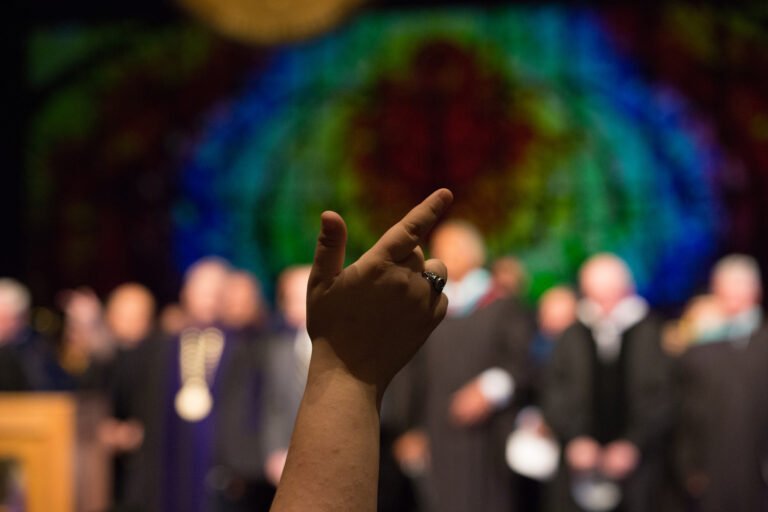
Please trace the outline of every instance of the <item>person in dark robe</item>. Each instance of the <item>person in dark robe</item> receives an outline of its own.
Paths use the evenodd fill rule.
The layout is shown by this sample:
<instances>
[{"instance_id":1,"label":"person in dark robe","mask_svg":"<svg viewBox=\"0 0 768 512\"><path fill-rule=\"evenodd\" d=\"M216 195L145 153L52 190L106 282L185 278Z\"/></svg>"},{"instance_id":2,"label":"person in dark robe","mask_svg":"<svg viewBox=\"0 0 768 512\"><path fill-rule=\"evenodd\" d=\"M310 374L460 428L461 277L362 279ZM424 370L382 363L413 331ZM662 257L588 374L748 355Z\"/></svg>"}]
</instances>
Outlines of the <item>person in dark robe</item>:
<instances>
[{"instance_id":1,"label":"person in dark robe","mask_svg":"<svg viewBox=\"0 0 768 512\"><path fill-rule=\"evenodd\" d=\"M0 392L11 392L26 391L30 389L29 383L16 353L8 347L0 346Z\"/></svg>"},{"instance_id":2,"label":"person in dark robe","mask_svg":"<svg viewBox=\"0 0 768 512\"><path fill-rule=\"evenodd\" d=\"M111 357L93 362L89 372L91 381L88 385L92 391L101 392L108 398L111 411L110 417L103 420L98 430L100 441L114 454L113 475L113 506L116 511L141 511L145 500L143 479L145 470L143 444L148 412L146 408L147 397L152 391L146 388L152 355L162 341L154 330L155 301L150 291L139 283L125 283L114 289L106 301L104 315L104 335L110 339L107 343L114 347Z\"/></svg>"},{"instance_id":3,"label":"person in dark robe","mask_svg":"<svg viewBox=\"0 0 768 512\"><path fill-rule=\"evenodd\" d=\"M523 509L532 511L541 510L544 502L545 482L552 478L556 469L557 445L541 411L541 405L546 372L556 343L564 331L576 321L577 298L573 290L566 286L554 286L543 293L538 302L537 319L537 332L531 343L529 352L530 382L528 395L521 400L523 406L516 419L516 427L508 439L506 454L508 463L513 470L520 475L520 502Z\"/></svg>"},{"instance_id":4,"label":"person in dark robe","mask_svg":"<svg viewBox=\"0 0 768 512\"><path fill-rule=\"evenodd\" d=\"M59 365L55 345L30 326L30 293L24 285L13 279L3 277L0 281L0 368L3 374L0 378L8 391L54 391L74 389L74 382Z\"/></svg>"},{"instance_id":5,"label":"person in dark robe","mask_svg":"<svg viewBox=\"0 0 768 512\"><path fill-rule=\"evenodd\" d=\"M305 351L312 350L306 330L306 295L309 267L298 266L287 269L279 276L277 288L277 303L282 323L276 334L267 324L268 312L260 284L253 274L243 271L232 271L226 280L224 297L220 313L222 324L233 339L249 348L254 361L262 361L253 367L263 378L259 391L262 402L260 424L251 426L258 427L261 434L261 449L264 455L263 466L260 471L250 470L251 477L248 481L247 502L253 510L267 510L272 500L284 466L293 426L305 384L308 359L300 362L295 344L299 338L307 343L299 348Z\"/></svg>"},{"instance_id":6,"label":"person in dark robe","mask_svg":"<svg viewBox=\"0 0 768 512\"><path fill-rule=\"evenodd\" d=\"M377 512L414 512L422 510L426 505L426 499L423 479L425 470L427 442L426 435L422 429L412 429L411 421L419 416L417 400L413 400L413 396L422 396L423 389L418 387L420 380L414 371L403 371L395 378L396 384L388 389L382 400L380 411L380 452L377 508Z\"/></svg>"},{"instance_id":7,"label":"person in dark robe","mask_svg":"<svg viewBox=\"0 0 768 512\"><path fill-rule=\"evenodd\" d=\"M673 418L670 363L661 347L661 325L650 313L647 303L635 293L632 276L626 264L614 254L600 254L591 258L582 266L579 277L583 297L578 306L578 321L565 331L555 347L544 390L543 407L546 420L563 447L562 463L552 489L552 511L601 510L642 511L659 510L664 473L664 448Z\"/></svg>"},{"instance_id":8,"label":"person in dark robe","mask_svg":"<svg viewBox=\"0 0 768 512\"><path fill-rule=\"evenodd\" d=\"M29 306L29 294L21 284L8 278L0 280L0 392L24 391L30 389L31 385L29 377L26 373L19 354L11 345L17 344L21 334L25 331L25 320Z\"/></svg>"},{"instance_id":9,"label":"person in dark robe","mask_svg":"<svg viewBox=\"0 0 768 512\"><path fill-rule=\"evenodd\" d=\"M531 402L537 405L541 403L541 397L545 383L546 371L551 360L557 341L568 328L576 322L577 298L573 290L566 286L556 286L549 289L541 295L538 305L537 318L538 318L536 335L530 345L530 363L533 369Z\"/></svg>"},{"instance_id":10,"label":"person in dark robe","mask_svg":"<svg viewBox=\"0 0 768 512\"><path fill-rule=\"evenodd\" d=\"M496 294L499 298L506 297L518 297L523 294L527 285L528 278L524 266L517 258L508 255L496 259L491 266L491 272L492 286Z\"/></svg>"},{"instance_id":11,"label":"person in dark robe","mask_svg":"<svg viewBox=\"0 0 768 512\"><path fill-rule=\"evenodd\" d=\"M187 323L183 330L157 354L148 378L150 417L145 432L146 453L150 456L145 482L150 489L144 510L170 512L267 511L270 505L274 489L265 487L267 461L275 443L286 445L290 429L274 411L281 388L268 343L259 329L237 324L250 315L222 311L235 306L247 314L248 306L231 304L249 295L233 289L249 281L242 272L234 271L220 258L204 258L190 267L186 274L180 302ZM251 296L251 306L262 299ZM231 285L234 295L227 296Z\"/></svg>"},{"instance_id":12,"label":"person in dark robe","mask_svg":"<svg viewBox=\"0 0 768 512\"><path fill-rule=\"evenodd\" d=\"M63 313L62 330L58 346L59 360L63 368L67 373L72 383L72 390L97 393L102 392L107 393L110 386L112 367L116 350L115 340L110 336L104 320L104 308L101 300L93 290L87 287L61 290L57 295L57 301Z\"/></svg>"},{"instance_id":13,"label":"person in dark robe","mask_svg":"<svg viewBox=\"0 0 768 512\"><path fill-rule=\"evenodd\" d=\"M491 512L507 512L513 509L516 499L513 476L504 459L504 443L514 421L517 395L522 393L527 384L526 367L528 344L533 334L533 320L514 298L497 299L490 274L484 269L485 249L481 235L475 227L461 220L444 223L435 231L431 244L431 255L442 260L448 268L448 283L443 291L449 298L448 316L435 330L408 370L414 393L420 392L416 406L410 409L420 413L416 422L423 432L409 431L396 443L395 452L401 454L401 465L426 467L425 481L430 510L445 512L480 510Z\"/></svg>"},{"instance_id":14,"label":"person in dark robe","mask_svg":"<svg viewBox=\"0 0 768 512\"><path fill-rule=\"evenodd\" d=\"M712 293L721 308L722 318L715 331L720 335L705 338L688 348L679 361L680 390L682 405L677 445L680 474L688 499L690 510L705 512L716 511L751 512L768 511L768 390L768 333L760 306L762 292L759 268L752 258L740 254L724 257L715 267L712 276Z\"/></svg>"}]
</instances>

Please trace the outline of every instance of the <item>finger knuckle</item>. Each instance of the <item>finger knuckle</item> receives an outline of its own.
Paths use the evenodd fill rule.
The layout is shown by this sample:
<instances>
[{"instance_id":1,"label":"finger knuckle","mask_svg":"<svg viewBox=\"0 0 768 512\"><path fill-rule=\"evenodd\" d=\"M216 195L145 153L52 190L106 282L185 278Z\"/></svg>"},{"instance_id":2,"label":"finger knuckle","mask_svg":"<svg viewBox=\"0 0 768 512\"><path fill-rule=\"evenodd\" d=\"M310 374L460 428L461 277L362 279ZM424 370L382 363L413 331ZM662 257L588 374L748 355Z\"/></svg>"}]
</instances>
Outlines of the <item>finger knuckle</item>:
<instances>
[{"instance_id":1,"label":"finger knuckle","mask_svg":"<svg viewBox=\"0 0 768 512\"><path fill-rule=\"evenodd\" d=\"M415 244L417 244L421 237L421 226L414 221L410 220L406 220L403 224L404 231L409 240Z\"/></svg>"}]
</instances>

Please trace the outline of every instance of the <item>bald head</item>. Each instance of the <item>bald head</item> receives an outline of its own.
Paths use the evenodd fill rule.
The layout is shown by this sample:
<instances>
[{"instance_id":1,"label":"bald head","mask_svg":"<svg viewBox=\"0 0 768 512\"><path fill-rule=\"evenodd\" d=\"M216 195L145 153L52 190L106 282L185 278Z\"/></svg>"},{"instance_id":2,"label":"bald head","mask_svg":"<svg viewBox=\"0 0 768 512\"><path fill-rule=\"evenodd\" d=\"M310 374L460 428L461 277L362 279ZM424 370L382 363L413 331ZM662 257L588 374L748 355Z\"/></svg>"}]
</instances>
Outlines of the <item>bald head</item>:
<instances>
[{"instance_id":1,"label":"bald head","mask_svg":"<svg viewBox=\"0 0 768 512\"><path fill-rule=\"evenodd\" d=\"M627 264L619 257L610 253L600 253L590 258L582 265L579 275L580 288L584 296L599 306L603 313L609 313L625 298L633 294L635 290L633 277Z\"/></svg>"},{"instance_id":2,"label":"bald head","mask_svg":"<svg viewBox=\"0 0 768 512\"><path fill-rule=\"evenodd\" d=\"M482 236L477 228L468 222L457 220L442 223L434 232L432 236L430 250L432 257L442 260L447 268L449 280L460 281L470 272L484 265L486 257L485 246Z\"/></svg>"},{"instance_id":3,"label":"bald head","mask_svg":"<svg viewBox=\"0 0 768 512\"><path fill-rule=\"evenodd\" d=\"M220 305L226 280L230 273L230 268L225 260L214 257L209 257L198 261L190 267L186 274L181 296L181 302L189 321L196 325L210 325L217 320Z\"/></svg>"},{"instance_id":4,"label":"bald head","mask_svg":"<svg viewBox=\"0 0 768 512\"><path fill-rule=\"evenodd\" d=\"M105 320L110 331L118 341L125 344L132 345L146 339L151 329L155 311L155 301L150 291L145 287L137 283L127 283L117 287L109 296L106 303Z\"/></svg>"},{"instance_id":5,"label":"bald head","mask_svg":"<svg viewBox=\"0 0 768 512\"><path fill-rule=\"evenodd\" d=\"M221 303L220 316L224 324L235 329L240 329L260 325L266 315L261 286L255 276L245 271L235 271L228 275L225 282L223 299Z\"/></svg>"},{"instance_id":6,"label":"bald head","mask_svg":"<svg viewBox=\"0 0 768 512\"><path fill-rule=\"evenodd\" d=\"M277 290L277 300L279 309L288 325L298 329L306 327L306 301L307 291L311 268L309 265L300 265L287 268L280 275L278 279Z\"/></svg>"},{"instance_id":7,"label":"bald head","mask_svg":"<svg viewBox=\"0 0 768 512\"><path fill-rule=\"evenodd\" d=\"M538 315L540 328L544 333L552 338L556 338L576 320L576 311L577 299L575 293L569 288L562 285L551 288L542 295L539 302L539 310Z\"/></svg>"},{"instance_id":8,"label":"bald head","mask_svg":"<svg viewBox=\"0 0 768 512\"><path fill-rule=\"evenodd\" d=\"M738 254L734 254L725 257L718 262L712 272L711 284L712 292L718 299L726 315L730 316L745 312L757 306L762 297L761 277L759 267L755 259L749 256Z\"/></svg>"},{"instance_id":9,"label":"bald head","mask_svg":"<svg viewBox=\"0 0 768 512\"><path fill-rule=\"evenodd\" d=\"M30 294L26 287L14 279L6 278L0 279L0 344L6 341L9 341L16 337L26 324L30 305Z\"/></svg>"}]
</instances>

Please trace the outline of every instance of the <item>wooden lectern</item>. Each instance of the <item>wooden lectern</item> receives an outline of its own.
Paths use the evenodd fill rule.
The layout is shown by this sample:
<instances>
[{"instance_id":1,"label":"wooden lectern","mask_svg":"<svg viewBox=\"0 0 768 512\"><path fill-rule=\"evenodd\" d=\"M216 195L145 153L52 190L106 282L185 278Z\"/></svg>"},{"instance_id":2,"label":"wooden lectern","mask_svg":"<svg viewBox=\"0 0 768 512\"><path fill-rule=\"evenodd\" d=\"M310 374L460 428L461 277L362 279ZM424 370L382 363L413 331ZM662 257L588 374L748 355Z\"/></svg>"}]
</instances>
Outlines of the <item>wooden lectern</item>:
<instances>
[{"instance_id":1,"label":"wooden lectern","mask_svg":"<svg viewBox=\"0 0 768 512\"><path fill-rule=\"evenodd\" d=\"M9 461L20 468L20 477L18 481L26 512L91 512L102 511L108 508L108 492L111 475L108 453L99 446L96 432L100 419L105 416L106 408L101 400L64 393L0 393L0 460Z\"/></svg>"}]
</instances>

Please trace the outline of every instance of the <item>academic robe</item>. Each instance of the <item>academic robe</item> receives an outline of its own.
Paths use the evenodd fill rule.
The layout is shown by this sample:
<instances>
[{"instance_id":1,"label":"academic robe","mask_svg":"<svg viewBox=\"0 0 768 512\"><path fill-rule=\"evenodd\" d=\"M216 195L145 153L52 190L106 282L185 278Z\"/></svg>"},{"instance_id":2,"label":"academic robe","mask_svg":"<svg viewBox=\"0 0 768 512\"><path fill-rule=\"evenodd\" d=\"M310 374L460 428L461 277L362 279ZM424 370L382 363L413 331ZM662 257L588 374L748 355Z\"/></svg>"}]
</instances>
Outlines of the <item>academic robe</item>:
<instances>
[{"instance_id":1,"label":"academic robe","mask_svg":"<svg viewBox=\"0 0 768 512\"><path fill-rule=\"evenodd\" d=\"M147 467L147 459L146 424L152 421L153 411L160 409L159 400L157 396L158 384L156 376L161 372L158 359L160 354L166 354L166 347L170 342L163 336L155 334L132 348L119 348L111 361L96 370L108 396L112 407L112 416L121 421L137 421L145 430L145 441L137 450L116 455L113 468L114 472L114 494L115 510L122 512L142 511L147 501L148 475L157 476L153 472L155 468Z\"/></svg>"},{"instance_id":2,"label":"academic robe","mask_svg":"<svg viewBox=\"0 0 768 512\"><path fill-rule=\"evenodd\" d=\"M291 433L287 427L275 427L272 405L277 401L275 375L267 342L263 339L248 339L228 333L211 388L214 401L209 417L197 422L188 422L179 417L174 406L174 398L180 387L179 364L179 339L162 344L149 363L144 409L146 418L146 436L142 451L144 495L142 511L173 512L268 511L273 490L265 483L263 471L266 458L277 437L287 438Z\"/></svg>"},{"instance_id":3,"label":"academic robe","mask_svg":"<svg viewBox=\"0 0 768 512\"><path fill-rule=\"evenodd\" d=\"M394 447L399 437L413 427L410 422L419 416L420 411L415 409L423 405L412 397L423 397L422 380L410 366L395 377L383 397L380 412L380 455L377 512L413 512L423 510L422 503L426 501L423 495L423 487L421 479L415 480L404 473L394 455Z\"/></svg>"},{"instance_id":4,"label":"academic robe","mask_svg":"<svg viewBox=\"0 0 768 512\"><path fill-rule=\"evenodd\" d=\"M640 465L621 485L624 497L618 510L633 512L659 510L662 506L664 474L664 449L673 419L674 403L672 394L671 363L662 350L660 342L660 324L651 316L647 316L621 333L621 346L617 359L611 364L604 364L598 357L597 347L591 331L585 324L578 322L566 330L556 344L544 389L543 406L545 418L563 447L574 438L587 435L602 444L621 439L632 441L641 451ZM571 496L571 480L564 459L551 490L551 509L558 511L580 511Z\"/></svg>"},{"instance_id":5,"label":"academic robe","mask_svg":"<svg viewBox=\"0 0 768 512\"><path fill-rule=\"evenodd\" d=\"M768 511L768 327L764 327L748 340L711 342L691 347L679 360L679 377L682 407L677 449L682 482L697 475L706 479L700 494L688 495L692 510L704 512L757 512Z\"/></svg>"},{"instance_id":6,"label":"academic robe","mask_svg":"<svg viewBox=\"0 0 768 512\"><path fill-rule=\"evenodd\" d=\"M508 512L515 508L514 477L504 460L504 448L507 435L512 431L517 406L514 397L508 405L494 412L487 420L476 426L462 427L453 424L449 411L453 394L487 369L498 367L507 370L514 380L516 394L525 388L528 345L533 333L533 320L515 299L500 299L479 307L467 315L445 318L428 339L409 371L416 371L419 376L413 390L423 390L418 406L411 409L421 412L421 424L429 438L431 459L426 478L427 493L430 497L431 510L442 512L482 511L487 512Z\"/></svg>"},{"instance_id":7,"label":"academic robe","mask_svg":"<svg viewBox=\"0 0 768 512\"><path fill-rule=\"evenodd\" d=\"M11 392L26 391L30 389L30 385L29 380L25 374L22 364L15 352L9 347L0 345L0 392Z\"/></svg>"}]
</instances>

